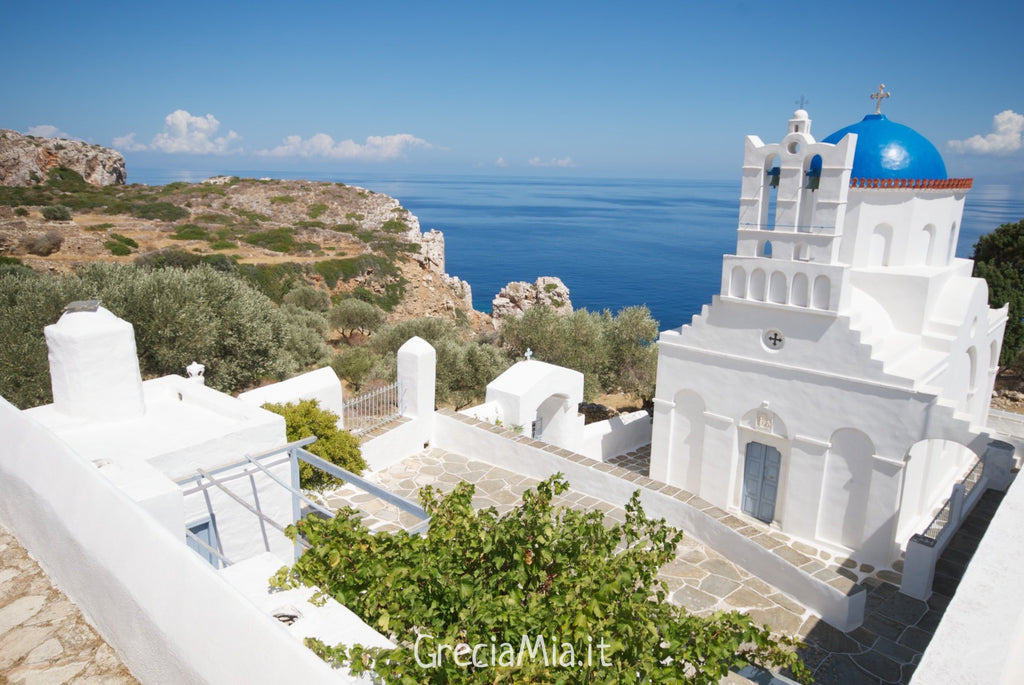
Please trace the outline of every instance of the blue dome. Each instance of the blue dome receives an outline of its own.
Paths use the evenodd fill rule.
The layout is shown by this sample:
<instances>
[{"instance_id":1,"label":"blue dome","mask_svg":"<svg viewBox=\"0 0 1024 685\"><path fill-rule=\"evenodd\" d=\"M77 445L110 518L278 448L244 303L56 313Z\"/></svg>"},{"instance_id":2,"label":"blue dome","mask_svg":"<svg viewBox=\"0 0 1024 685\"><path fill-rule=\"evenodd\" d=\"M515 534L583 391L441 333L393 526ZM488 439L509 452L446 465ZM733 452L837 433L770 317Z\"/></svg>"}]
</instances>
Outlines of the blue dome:
<instances>
[{"instance_id":1,"label":"blue dome","mask_svg":"<svg viewBox=\"0 0 1024 685\"><path fill-rule=\"evenodd\" d=\"M841 129L824 138L823 142L836 144L848 133L858 134L851 178L882 179L948 179L943 159L933 144L910 127L890 121L883 114L869 114L861 121Z\"/></svg>"}]
</instances>

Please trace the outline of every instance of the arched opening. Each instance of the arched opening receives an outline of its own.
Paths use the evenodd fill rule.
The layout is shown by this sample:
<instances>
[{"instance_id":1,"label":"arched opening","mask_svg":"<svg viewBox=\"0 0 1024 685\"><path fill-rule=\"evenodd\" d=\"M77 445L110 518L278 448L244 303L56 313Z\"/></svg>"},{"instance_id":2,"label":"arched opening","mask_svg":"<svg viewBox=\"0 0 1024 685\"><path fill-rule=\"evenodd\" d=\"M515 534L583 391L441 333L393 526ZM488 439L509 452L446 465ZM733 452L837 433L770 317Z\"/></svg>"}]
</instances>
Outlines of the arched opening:
<instances>
[{"instance_id":1,"label":"arched opening","mask_svg":"<svg viewBox=\"0 0 1024 685\"><path fill-rule=\"evenodd\" d=\"M806 274L801 272L794 275L791 288L790 301L793 305L804 307L808 307L809 297L809 283Z\"/></svg>"},{"instance_id":2,"label":"arched opening","mask_svg":"<svg viewBox=\"0 0 1024 685\"><path fill-rule=\"evenodd\" d=\"M760 243L758 251L758 256L768 258L772 258L772 242L767 240Z\"/></svg>"},{"instance_id":3,"label":"arched opening","mask_svg":"<svg viewBox=\"0 0 1024 685\"><path fill-rule=\"evenodd\" d=\"M781 172L780 156L774 155L766 160L761 209L760 228L767 230L773 230L775 225L777 190L780 182Z\"/></svg>"},{"instance_id":4,"label":"arched opening","mask_svg":"<svg viewBox=\"0 0 1024 685\"><path fill-rule=\"evenodd\" d=\"M729 293L732 297L742 298L746 298L746 272L741 266L736 266L731 270Z\"/></svg>"},{"instance_id":5,"label":"arched opening","mask_svg":"<svg viewBox=\"0 0 1024 685\"><path fill-rule=\"evenodd\" d=\"M809 246L805 243L797 243L794 254L794 259L798 261L810 261Z\"/></svg>"},{"instance_id":6,"label":"arched opening","mask_svg":"<svg viewBox=\"0 0 1024 685\"><path fill-rule=\"evenodd\" d=\"M921 250L920 259L923 264L928 265L932 265L935 259L935 250L937 235L937 230L935 224L929 224L924 227L922 239L923 244Z\"/></svg>"},{"instance_id":7,"label":"arched opening","mask_svg":"<svg viewBox=\"0 0 1024 685\"><path fill-rule=\"evenodd\" d=\"M999 363L999 356L1000 352L998 340L994 340L990 342L989 351L989 369L990 373L995 373L998 371Z\"/></svg>"},{"instance_id":8,"label":"arched opening","mask_svg":"<svg viewBox=\"0 0 1024 685\"><path fill-rule=\"evenodd\" d=\"M774 271L770 277L769 290L769 301L780 304L786 304L787 300L787 280L785 275L779 271Z\"/></svg>"},{"instance_id":9,"label":"arched opening","mask_svg":"<svg viewBox=\"0 0 1024 685\"><path fill-rule=\"evenodd\" d=\"M978 375L977 352L975 347L971 345L966 352L968 359L968 401L975 394L978 388Z\"/></svg>"},{"instance_id":10,"label":"arched opening","mask_svg":"<svg viewBox=\"0 0 1024 685\"><path fill-rule=\"evenodd\" d=\"M824 275L819 275L814 280L812 296L812 307L825 310L830 308L831 285L828 277Z\"/></svg>"},{"instance_id":11,"label":"arched opening","mask_svg":"<svg viewBox=\"0 0 1024 685\"><path fill-rule=\"evenodd\" d=\"M571 427L570 419L576 415L576 408L572 406L568 395L558 393L550 396L538 405L535 419L532 424L532 438L551 444L563 444L568 436L567 432Z\"/></svg>"},{"instance_id":12,"label":"arched opening","mask_svg":"<svg viewBox=\"0 0 1024 685\"><path fill-rule=\"evenodd\" d=\"M800 204L797 225L797 232L811 232L813 228L817 199L815 191L819 188L822 166L822 157L817 154L805 159L803 171L804 181L799 200Z\"/></svg>"},{"instance_id":13,"label":"arched opening","mask_svg":"<svg viewBox=\"0 0 1024 685\"><path fill-rule=\"evenodd\" d=\"M874 228L871 237L867 266L889 266L890 262L893 233L892 227L887 224L880 224Z\"/></svg>"},{"instance_id":14,"label":"arched opening","mask_svg":"<svg viewBox=\"0 0 1024 685\"><path fill-rule=\"evenodd\" d=\"M755 269L751 274L749 286L749 296L753 299L764 301L766 294L766 277L765 272L761 269Z\"/></svg>"},{"instance_id":15,"label":"arched opening","mask_svg":"<svg viewBox=\"0 0 1024 685\"><path fill-rule=\"evenodd\" d=\"M948 250L945 265L951 264L954 258L957 241L957 226L956 222L953 222L950 229Z\"/></svg>"},{"instance_id":16,"label":"arched opening","mask_svg":"<svg viewBox=\"0 0 1024 685\"><path fill-rule=\"evenodd\" d=\"M865 512L867 508L874 446L870 438L859 430L846 428L835 431L830 440L831 445L825 460L825 469L822 487L818 534L823 539L853 549L860 549L864 540Z\"/></svg>"},{"instance_id":17,"label":"arched opening","mask_svg":"<svg viewBox=\"0 0 1024 685\"><path fill-rule=\"evenodd\" d=\"M909 449L905 458L905 466L897 531L897 539L902 541L919 532L931 519L935 512L950 495L952 487L975 460L977 456L962 444L940 439L926 439L913 444Z\"/></svg>"}]
</instances>

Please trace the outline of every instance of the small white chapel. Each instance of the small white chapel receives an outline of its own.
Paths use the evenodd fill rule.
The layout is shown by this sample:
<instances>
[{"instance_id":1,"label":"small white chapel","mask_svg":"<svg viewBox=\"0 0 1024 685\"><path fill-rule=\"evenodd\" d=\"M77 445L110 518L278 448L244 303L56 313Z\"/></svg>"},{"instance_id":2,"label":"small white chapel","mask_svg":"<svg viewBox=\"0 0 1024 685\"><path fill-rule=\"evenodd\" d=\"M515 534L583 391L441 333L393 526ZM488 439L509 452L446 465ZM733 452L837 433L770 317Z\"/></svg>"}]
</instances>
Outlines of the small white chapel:
<instances>
[{"instance_id":1,"label":"small white chapel","mask_svg":"<svg viewBox=\"0 0 1024 685\"><path fill-rule=\"evenodd\" d=\"M684 489L747 520L876 567L888 566L949 496L950 488L983 454L988 438L985 428L1008 309L990 309L986 282L972 276L973 262L954 257L964 204L972 179L949 179L939 150L912 128L889 120L879 109L886 94L880 87L875 112L817 142L811 132L811 120L804 109L796 110L780 143L765 144L755 135L746 138L735 254L723 257L721 292L689 324L660 334L650 477Z\"/></svg>"}]
</instances>

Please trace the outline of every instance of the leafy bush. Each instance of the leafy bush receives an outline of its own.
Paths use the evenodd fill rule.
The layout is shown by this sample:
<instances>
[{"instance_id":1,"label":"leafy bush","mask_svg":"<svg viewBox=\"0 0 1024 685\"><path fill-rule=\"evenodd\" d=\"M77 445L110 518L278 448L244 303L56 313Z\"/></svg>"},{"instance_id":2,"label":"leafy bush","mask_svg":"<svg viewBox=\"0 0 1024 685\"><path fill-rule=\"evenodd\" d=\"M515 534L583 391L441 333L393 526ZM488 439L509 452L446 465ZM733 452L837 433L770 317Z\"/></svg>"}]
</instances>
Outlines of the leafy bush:
<instances>
[{"instance_id":1,"label":"leafy bush","mask_svg":"<svg viewBox=\"0 0 1024 685\"><path fill-rule=\"evenodd\" d=\"M231 210L238 215L246 219L251 223L255 224L259 222L269 221L270 217L266 215L253 211L237 207L232 207Z\"/></svg>"},{"instance_id":2,"label":"leafy bush","mask_svg":"<svg viewBox=\"0 0 1024 685\"><path fill-rule=\"evenodd\" d=\"M297 403L277 404L264 404L263 408L283 416L286 421L288 442L316 435L318 440L305 448L310 452L355 474L361 473L366 467L360 451L358 439L348 432L335 427L339 417L335 413L321 408L316 400L304 400ZM300 460L300 483L303 488L321 491L340 485L341 481Z\"/></svg>"},{"instance_id":3,"label":"leafy bush","mask_svg":"<svg viewBox=\"0 0 1024 685\"><path fill-rule=\"evenodd\" d=\"M377 360L375 355L365 347L353 347L335 355L330 364L337 375L342 379L349 383L353 390L359 391L369 376L374 365Z\"/></svg>"},{"instance_id":4,"label":"leafy bush","mask_svg":"<svg viewBox=\"0 0 1024 685\"><path fill-rule=\"evenodd\" d=\"M170 202L161 201L156 202L133 204L128 209L129 213L139 218L152 220L169 221L176 221L189 216L189 211Z\"/></svg>"},{"instance_id":5,"label":"leafy bush","mask_svg":"<svg viewBox=\"0 0 1024 685\"><path fill-rule=\"evenodd\" d=\"M382 231L392 233L404 233L409 230L409 226L401 219L390 219L382 224L381 229Z\"/></svg>"},{"instance_id":6,"label":"leafy bush","mask_svg":"<svg viewBox=\"0 0 1024 685\"><path fill-rule=\"evenodd\" d=\"M233 258L227 255L219 254L203 255L200 259L202 263L207 265L217 271L228 273L233 273L237 271L237 264Z\"/></svg>"},{"instance_id":7,"label":"leafy bush","mask_svg":"<svg viewBox=\"0 0 1024 685\"><path fill-rule=\"evenodd\" d=\"M0 265L21 265L22 261L20 259L6 255L0 255Z\"/></svg>"},{"instance_id":8,"label":"leafy bush","mask_svg":"<svg viewBox=\"0 0 1024 685\"><path fill-rule=\"evenodd\" d=\"M189 269L199 265L203 261L200 256L190 252L172 248L167 248L151 252L136 258L134 263L139 267L155 269L171 267L185 269Z\"/></svg>"},{"instance_id":9,"label":"leafy bush","mask_svg":"<svg viewBox=\"0 0 1024 685\"><path fill-rule=\"evenodd\" d=\"M23 207L18 207L14 210L14 214L19 217L25 217L29 215L29 211Z\"/></svg>"},{"instance_id":10,"label":"leafy bush","mask_svg":"<svg viewBox=\"0 0 1024 685\"><path fill-rule=\"evenodd\" d=\"M110 237L114 240L127 246L131 248L138 248L139 246L137 242L133 239L123 235L116 233L111 233Z\"/></svg>"},{"instance_id":11,"label":"leafy bush","mask_svg":"<svg viewBox=\"0 0 1024 685\"><path fill-rule=\"evenodd\" d=\"M328 210L328 205L321 203L315 203L308 205L307 212L311 219L317 219L321 215Z\"/></svg>"},{"instance_id":12,"label":"leafy bush","mask_svg":"<svg viewBox=\"0 0 1024 685\"><path fill-rule=\"evenodd\" d=\"M58 167L48 170L46 185L52 189L65 192L75 192L92 189L91 187L79 173L66 167Z\"/></svg>"},{"instance_id":13,"label":"leafy bush","mask_svg":"<svg viewBox=\"0 0 1024 685\"><path fill-rule=\"evenodd\" d=\"M44 219L51 221L67 221L71 220L71 213L69 208L62 205L55 205L45 207L40 211Z\"/></svg>"},{"instance_id":14,"label":"leafy bush","mask_svg":"<svg viewBox=\"0 0 1024 685\"><path fill-rule=\"evenodd\" d=\"M283 341L279 351L280 357L277 367L278 375L288 377L329 364L333 353L325 338L328 328L325 318L321 313L309 311L287 303L279 308L278 312L283 324Z\"/></svg>"},{"instance_id":15,"label":"leafy bush","mask_svg":"<svg viewBox=\"0 0 1024 685\"><path fill-rule=\"evenodd\" d=\"M132 253L132 249L127 245L121 242L114 240L109 240L104 243L104 247L108 249L112 255L119 256L125 256Z\"/></svg>"},{"instance_id":16,"label":"leafy bush","mask_svg":"<svg viewBox=\"0 0 1024 685\"><path fill-rule=\"evenodd\" d=\"M287 304L291 304L306 310L316 312L326 312L330 307L330 298L325 291L306 285L300 285L286 294L282 301Z\"/></svg>"},{"instance_id":17,"label":"leafy bush","mask_svg":"<svg viewBox=\"0 0 1024 685\"><path fill-rule=\"evenodd\" d=\"M190 223L186 223L175 227L174 233L170 237L175 240L206 240L208 237L207 230L198 225Z\"/></svg>"},{"instance_id":18,"label":"leafy bush","mask_svg":"<svg viewBox=\"0 0 1024 685\"><path fill-rule=\"evenodd\" d=\"M210 248L214 250L224 250L237 248L237 244L233 242L226 240L216 240L210 243Z\"/></svg>"},{"instance_id":19,"label":"leafy bush","mask_svg":"<svg viewBox=\"0 0 1024 685\"><path fill-rule=\"evenodd\" d=\"M90 231L95 231L108 230L115 227L114 223L107 222L103 222L92 226L85 227L85 230Z\"/></svg>"},{"instance_id":20,"label":"leafy bush","mask_svg":"<svg viewBox=\"0 0 1024 685\"><path fill-rule=\"evenodd\" d=\"M49 231L28 238L23 241L24 248L31 254L37 256L48 256L58 251L62 245L63 241L63 237L58 231Z\"/></svg>"},{"instance_id":21,"label":"leafy bush","mask_svg":"<svg viewBox=\"0 0 1024 685\"><path fill-rule=\"evenodd\" d=\"M317 245L309 243L297 243L294 238L293 230L289 228L278 228L265 231L252 233L245 237L245 242L274 251L285 253L298 249L317 249Z\"/></svg>"},{"instance_id":22,"label":"leafy bush","mask_svg":"<svg viewBox=\"0 0 1024 685\"><path fill-rule=\"evenodd\" d=\"M668 589L658 578L660 568L674 559L683 533L644 513L637 490L625 507L625 522L611 524L600 510L585 511L552 505L553 498L569 489L566 480L558 473L524 493L520 505L500 517L494 507L478 511L473 505L474 485L462 481L446 497L428 485L420 491L420 501L431 518L427 535L369 531L361 522L358 512L350 507L331 519L309 516L288 529L291 535L302 534L313 545L289 568L282 568L270 581L276 587L315 586L351 610L398 645L389 649L306 641L316 653L333 665L349 665L356 674L370 672L381 682L486 683L718 683L733 668L753 663L766 668L788 667L800 681L810 682L810 673L794 651L800 643L787 637L776 637L739 612L720 612L703 619L667 601ZM548 649L573 658L551 663L539 655L515 659L524 637L533 645L539 636L548 639ZM475 664L478 654L453 650L458 645L483 645L484 665ZM449 646L447 656L438 646Z\"/></svg>"},{"instance_id":23,"label":"leafy bush","mask_svg":"<svg viewBox=\"0 0 1024 685\"><path fill-rule=\"evenodd\" d=\"M985 279L988 286L990 307L1000 308L1008 303L1009 311L999 363L1004 367L1024 370L1024 219L1014 224L1003 224L992 232L981 236L973 248L974 276Z\"/></svg>"},{"instance_id":24,"label":"leafy bush","mask_svg":"<svg viewBox=\"0 0 1024 685\"><path fill-rule=\"evenodd\" d=\"M251 285L275 302L281 303L286 294L300 284L304 271L303 265L291 263L283 264L238 264L238 274Z\"/></svg>"},{"instance_id":25,"label":"leafy bush","mask_svg":"<svg viewBox=\"0 0 1024 685\"><path fill-rule=\"evenodd\" d=\"M286 204L293 203L297 200L293 196L287 195L283 195L281 196L275 196L270 199L270 204Z\"/></svg>"}]
</instances>

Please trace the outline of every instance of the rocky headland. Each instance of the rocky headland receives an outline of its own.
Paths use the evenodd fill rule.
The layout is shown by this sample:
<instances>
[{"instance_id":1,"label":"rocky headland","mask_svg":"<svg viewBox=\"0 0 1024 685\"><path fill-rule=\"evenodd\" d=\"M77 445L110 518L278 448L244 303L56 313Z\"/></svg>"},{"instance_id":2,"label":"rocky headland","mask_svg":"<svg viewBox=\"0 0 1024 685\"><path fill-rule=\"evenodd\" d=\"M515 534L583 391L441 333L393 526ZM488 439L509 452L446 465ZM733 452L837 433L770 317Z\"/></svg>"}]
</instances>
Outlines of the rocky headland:
<instances>
[{"instance_id":1,"label":"rocky headland","mask_svg":"<svg viewBox=\"0 0 1024 685\"><path fill-rule=\"evenodd\" d=\"M85 142L56 138L43 138L25 135L9 129L0 129L0 185L13 186L29 186L44 182L52 169L65 168L75 171L88 183L98 186L105 186L126 183L125 161L122 155L114 150Z\"/></svg>"}]
</instances>

